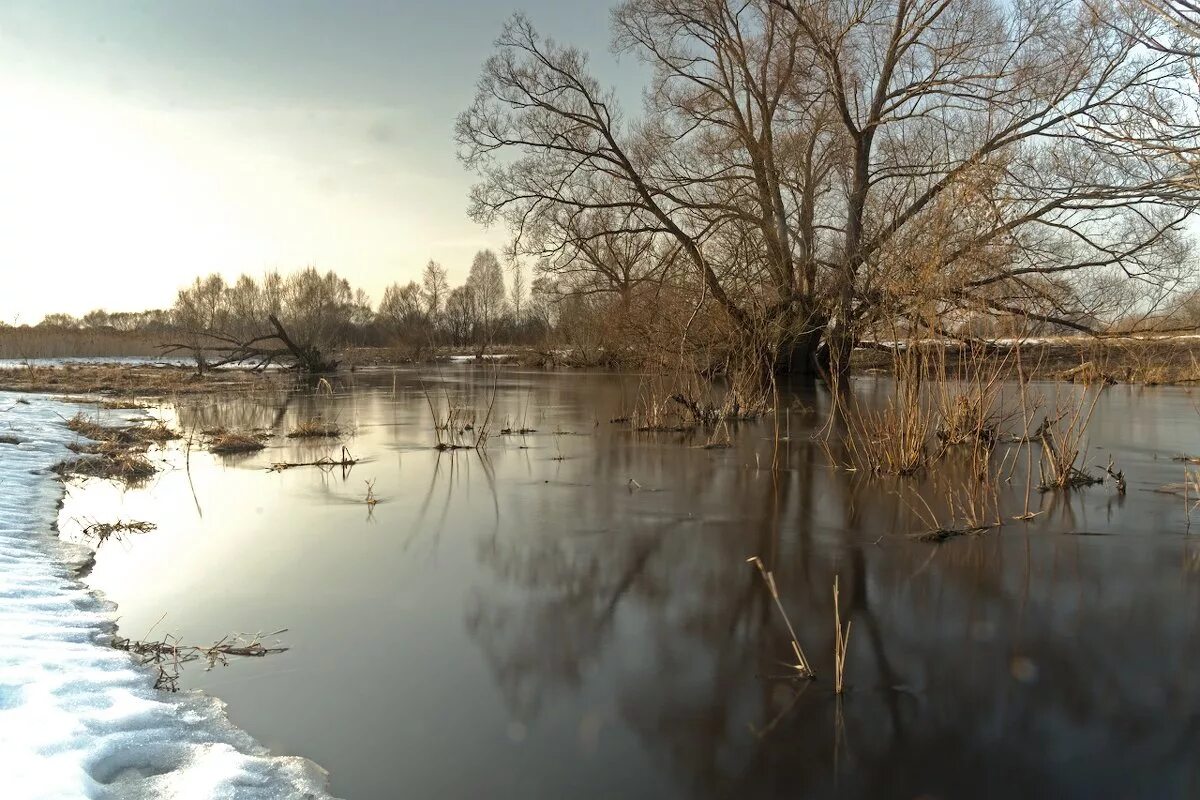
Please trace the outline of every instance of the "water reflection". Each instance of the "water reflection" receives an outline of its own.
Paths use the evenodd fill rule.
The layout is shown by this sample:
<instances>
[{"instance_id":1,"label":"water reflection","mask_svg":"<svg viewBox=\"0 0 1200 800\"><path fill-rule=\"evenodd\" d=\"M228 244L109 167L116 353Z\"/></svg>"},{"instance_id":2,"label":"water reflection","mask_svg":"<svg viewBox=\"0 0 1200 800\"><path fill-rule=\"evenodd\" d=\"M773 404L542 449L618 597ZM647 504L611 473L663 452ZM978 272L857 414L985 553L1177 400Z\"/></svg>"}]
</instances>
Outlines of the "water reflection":
<instances>
[{"instance_id":1,"label":"water reflection","mask_svg":"<svg viewBox=\"0 0 1200 800\"><path fill-rule=\"evenodd\" d=\"M824 797L1195 796L1198 792L1197 563L1180 502L1148 490L1179 478L1178 451L1200 452L1200 430L1187 395L1171 390L1110 392L1098 408L1092 442L1114 452L1132 482L1124 497L1103 486L1070 496L1034 494L1038 518L936 546L908 538L922 523L905 493L921 491L932 506L942 501L937 483L958 480L970 465L954 458L937 474L911 480L878 479L835 467L810 433L823 422L824 397L810 390L791 396L777 455L773 422L739 426L728 449L708 450L682 434L642 434L605 422L636 403L636 377L504 371L497 380L496 419L538 433L493 437L487 452L436 453L425 392L431 388L477 405L492 392L492 372L459 367L419 378L412 372L355 374L332 396L314 391L207 401L176 410L185 431L219 424L286 431L295 421L321 415L355 430L347 446L367 459L348 473L310 469L266 473L274 461L316 459L339 445L274 439L265 453L234 461L196 453L146 490L124 493L98 485L72 494L63 516L149 518L160 529L99 553L92 581L119 604L127 636L165 613L196 640L241 628L289 627L291 651L266 664L249 664L183 678L228 700L234 719L274 748L312 757L332 771L335 790L348 797L434 796L555 797ZM784 679L790 651L785 631L747 558L757 554L775 573L788 611L820 679L810 686ZM845 698L831 692L834 630L831 589L839 575L842 617L853 621ZM1015 466L998 497L1008 517L1023 508L1024 466L1001 450ZM368 480L385 501L369 512L362 500ZM881 382L863 381L864 397L881 390Z\"/></svg>"}]
</instances>

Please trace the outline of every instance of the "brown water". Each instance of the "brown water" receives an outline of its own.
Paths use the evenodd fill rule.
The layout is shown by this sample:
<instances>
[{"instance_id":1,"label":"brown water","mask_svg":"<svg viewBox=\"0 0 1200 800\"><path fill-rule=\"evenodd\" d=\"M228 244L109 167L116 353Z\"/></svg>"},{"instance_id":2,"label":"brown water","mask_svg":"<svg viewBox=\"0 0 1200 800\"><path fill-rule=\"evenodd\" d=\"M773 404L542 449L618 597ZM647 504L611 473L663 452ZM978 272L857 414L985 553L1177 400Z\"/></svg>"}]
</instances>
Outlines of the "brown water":
<instances>
[{"instance_id":1,"label":"brown water","mask_svg":"<svg viewBox=\"0 0 1200 800\"><path fill-rule=\"evenodd\" d=\"M1189 537L1183 498L1149 491L1184 479L1178 453L1200 453L1200 418L1184 390L1113 387L1101 401L1092 424L1089 463L1106 464L1110 451L1131 481L1123 498L1110 485L1032 498L1044 512L1032 522L935 545L908 538L925 527L899 491L935 492L961 466L955 461L925 478L879 479L834 468L812 437L828 400L815 388L785 395L784 442L772 472L773 422L739 425L728 449L704 449L705 436L636 433L608 421L633 409L639 384L629 376L508 370L498 380L495 419L538 432L492 438L485 455L435 452L425 397L414 372L349 375L335 396L235 397L178 409L180 425L289 425L318 413L356 429L346 444L363 461L346 474L310 468L266 472L275 460L312 460L338 448L277 438L264 453L237 459L173 452L167 469L146 489L125 492L98 481L71 491L61 521L121 518L155 521L159 530L103 544L89 582L118 604L123 635L174 633L203 644L230 632L286 629L287 653L206 670L192 665L181 681L227 700L232 719L279 753L307 755L331 771L333 791L346 798L1037 797L1200 797L1200 536ZM820 679L810 685L787 680L788 636L748 558L757 554L775 570L784 602ZM842 616L851 621L846 696L832 694L833 626L831 587L840 575ZM450 393L484 407L492 381L485 370L456 366L441 373ZM1022 512L1025 482L1020 468L1000 496L1006 516ZM886 395L887 382L864 379L856 387L868 400ZM382 501L371 511L363 501L369 480Z\"/></svg>"}]
</instances>

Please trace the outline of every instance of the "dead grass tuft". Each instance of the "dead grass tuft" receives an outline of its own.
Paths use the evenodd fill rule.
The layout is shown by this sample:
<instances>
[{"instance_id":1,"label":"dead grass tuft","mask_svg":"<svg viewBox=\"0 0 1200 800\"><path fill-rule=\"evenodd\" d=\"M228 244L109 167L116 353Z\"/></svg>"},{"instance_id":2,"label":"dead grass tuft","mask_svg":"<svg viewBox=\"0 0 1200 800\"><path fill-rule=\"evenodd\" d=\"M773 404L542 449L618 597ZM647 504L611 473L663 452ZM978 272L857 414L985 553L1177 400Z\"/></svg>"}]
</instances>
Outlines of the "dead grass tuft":
<instances>
[{"instance_id":1,"label":"dead grass tuft","mask_svg":"<svg viewBox=\"0 0 1200 800\"><path fill-rule=\"evenodd\" d=\"M287 434L287 438L340 438L343 434L343 429L335 422L327 422L317 416L308 420L300 422Z\"/></svg>"},{"instance_id":2,"label":"dead grass tuft","mask_svg":"<svg viewBox=\"0 0 1200 800\"><path fill-rule=\"evenodd\" d=\"M211 453L221 455L242 454L260 451L265 448L265 441L269 438L269 434L255 431L249 431L245 432L228 430L224 428L208 429L202 433L208 438L208 447Z\"/></svg>"},{"instance_id":3,"label":"dead grass tuft","mask_svg":"<svg viewBox=\"0 0 1200 800\"><path fill-rule=\"evenodd\" d=\"M94 454L61 462L52 469L64 478L81 477L92 477L113 480L132 486L143 483L155 474L156 468L142 453L131 451Z\"/></svg>"},{"instance_id":4,"label":"dead grass tuft","mask_svg":"<svg viewBox=\"0 0 1200 800\"><path fill-rule=\"evenodd\" d=\"M67 447L83 457L61 462L52 469L64 478L79 477L95 477L135 485L143 482L155 474L157 468L146 458L145 453L151 445L161 445L168 441L179 438L179 434L158 421L146 425L110 426L102 424L81 414L77 414L66 422L66 427L93 441L73 443Z\"/></svg>"}]
</instances>

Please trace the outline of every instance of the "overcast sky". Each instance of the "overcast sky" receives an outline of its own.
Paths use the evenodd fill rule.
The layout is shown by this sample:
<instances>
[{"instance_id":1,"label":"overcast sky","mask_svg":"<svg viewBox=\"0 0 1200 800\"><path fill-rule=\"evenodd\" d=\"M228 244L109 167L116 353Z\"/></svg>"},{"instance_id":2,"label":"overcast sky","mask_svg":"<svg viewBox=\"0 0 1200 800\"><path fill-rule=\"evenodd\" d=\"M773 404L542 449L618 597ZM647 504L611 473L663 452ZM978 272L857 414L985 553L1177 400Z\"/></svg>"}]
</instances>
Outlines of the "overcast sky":
<instances>
[{"instance_id":1,"label":"overcast sky","mask_svg":"<svg viewBox=\"0 0 1200 800\"><path fill-rule=\"evenodd\" d=\"M334 269L377 299L386 284L416 278L430 257L445 264L454 283L461 281L477 248L501 245L504 232L477 227L464 214L471 177L456 160L452 133L455 116L470 102L480 68L504 20L518 7L486 0L274 2L244 0L92 1L0 0L0 321L33 324L49 311L130 310L170 305L176 289L198 274L219 271L228 276L311 265ZM636 96L638 67L629 56L618 62L607 53L609 3L527 0L521 6L543 33L590 50L600 76Z\"/></svg>"}]
</instances>

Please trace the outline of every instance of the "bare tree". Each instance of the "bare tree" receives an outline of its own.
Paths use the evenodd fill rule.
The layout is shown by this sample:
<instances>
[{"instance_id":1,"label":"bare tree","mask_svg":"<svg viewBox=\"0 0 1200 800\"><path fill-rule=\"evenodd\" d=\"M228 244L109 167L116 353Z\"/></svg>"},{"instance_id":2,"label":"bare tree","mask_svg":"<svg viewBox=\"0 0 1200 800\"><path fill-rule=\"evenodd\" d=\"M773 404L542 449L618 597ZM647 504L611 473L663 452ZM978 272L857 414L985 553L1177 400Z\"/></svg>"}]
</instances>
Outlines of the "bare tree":
<instances>
[{"instance_id":1,"label":"bare tree","mask_svg":"<svg viewBox=\"0 0 1200 800\"><path fill-rule=\"evenodd\" d=\"M421 288L426 312L435 319L444 307L449 289L446 270L435 261L430 260L426 265L423 272Z\"/></svg>"},{"instance_id":2,"label":"bare tree","mask_svg":"<svg viewBox=\"0 0 1200 800\"><path fill-rule=\"evenodd\" d=\"M524 16L511 19L484 70L475 102L457 121L460 156L482 177L472 193L472 214L482 222L504 221L528 253L562 253L612 237L624 247L638 236L667 237L701 296L719 306L743 337L781 370L848 369L850 349L875 325L900 319L937 328L948 315L971 313L1018 314L1088 332L1104 310L1084 275L1122 275L1160 295L1180 278L1184 224L1199 199L1184 163L1160 155L1196 147L1195 131L1176 125L1180 83L1188 78L1184 55L1151 51L1074 0L1003 4L979 0L750 0L629 0L614 15L617 45L654 65L645 121L625 122L614 96L590 75L584 54L540 37Z\"/></svg>"},{"instance_id":3,"label":"bare tree","mask_svg":"<svg viewBox=\"0 0 1200 800\"><path fill-rule=\"evenodd\" d=\"M429 320L423 304L421 287L413 280L404 286L394 283L386 288L379 306L378 318L391 336L419 349L429 337Z\"/></svg>"},{"instance_id":4,"label":"bare tree","mask_svg":"<svg viewBox=\"0 0 1200 800\"><path fill-rule=\"evenodd\" d=\"M520 327L523 319L525 294L525 285L524 268L519 258L514 257L511 262L510 269L512 276L510 291L512 314L514 326Z\"/></svg>"},{"instance_id":5,"label":"bare tree","mask_svg":"<svg viewBox=\"0 0 1200 800\"><path fill-rule=\"evenodd\" d=\"M471 290L477 317L477 344L480 354L493 342L499 325L506 313L507 305L503 273L498 257L492 250L483 250L478 252L474 258L465 286Z\"/></svg>"},{"instance_id":6,"label":"bare tree","mask_svg":"<svg viewBox=\"0 0 1200 800\"><path fill-rule=\"evenodd\" d=\"M461 345L471 341L478 323L477 305L473 289L469 284L452 289L448 294L444 313L447 333L452 343Z\"/></svg>"}]
</instances>

